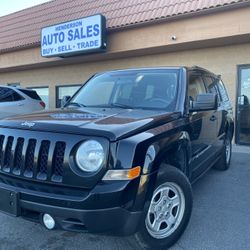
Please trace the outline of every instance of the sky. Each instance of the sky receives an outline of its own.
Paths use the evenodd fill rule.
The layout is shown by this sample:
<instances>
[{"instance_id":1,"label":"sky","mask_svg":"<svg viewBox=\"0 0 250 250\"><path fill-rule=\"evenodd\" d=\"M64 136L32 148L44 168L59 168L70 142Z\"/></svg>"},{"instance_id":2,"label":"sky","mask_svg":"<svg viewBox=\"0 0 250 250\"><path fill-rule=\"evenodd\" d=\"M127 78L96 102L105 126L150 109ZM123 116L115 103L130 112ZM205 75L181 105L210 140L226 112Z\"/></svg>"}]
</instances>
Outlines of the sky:
<instances>
[{"instance_id":1,"label":"sky","mask_svg":"<svg viewBox=\"0 0 250 250\"><path fill-rule=\"evenodd\" d=\"M0 0L0 16L3 16L20 10L33 6L46 2L51 1L49 0Z\"/></svg>"}]
</instances>

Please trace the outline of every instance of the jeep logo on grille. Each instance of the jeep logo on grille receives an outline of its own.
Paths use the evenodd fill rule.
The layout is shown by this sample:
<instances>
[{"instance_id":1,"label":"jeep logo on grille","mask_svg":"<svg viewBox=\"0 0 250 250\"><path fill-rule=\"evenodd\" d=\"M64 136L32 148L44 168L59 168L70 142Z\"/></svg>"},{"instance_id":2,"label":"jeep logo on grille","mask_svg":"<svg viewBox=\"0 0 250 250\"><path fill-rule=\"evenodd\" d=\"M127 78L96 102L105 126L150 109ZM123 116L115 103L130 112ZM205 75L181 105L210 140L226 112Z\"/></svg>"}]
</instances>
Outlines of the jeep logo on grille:
<instances>
[{"instance_id":1,"label":"jeep logo on grille","mask_svg":"<svg viewBox=\"0 0 250 250\"><path fill-rule=\"evenodd\" d=\"M30 122L26 121L22 123L21 122L21 126L28 126L30 128L34 126L36 124L34 122Z\"/></svg>"}]
</instances>

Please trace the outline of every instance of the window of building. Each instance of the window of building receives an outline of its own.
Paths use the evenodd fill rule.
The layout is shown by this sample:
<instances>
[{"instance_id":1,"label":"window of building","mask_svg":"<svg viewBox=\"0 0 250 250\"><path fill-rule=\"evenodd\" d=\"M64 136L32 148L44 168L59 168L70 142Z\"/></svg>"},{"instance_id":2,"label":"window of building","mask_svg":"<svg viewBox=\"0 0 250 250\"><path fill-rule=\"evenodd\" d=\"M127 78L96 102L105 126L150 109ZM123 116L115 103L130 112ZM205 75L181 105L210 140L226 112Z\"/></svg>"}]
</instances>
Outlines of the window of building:
<instances>
[{"instance_id":1,"label":"window of building","mask_svg":"<svg viewBox=\"0 0 250 250\"><path fill-rule=\"evenodd\" d=\"M64 95L65 96L73 96L77 90L82 86L80 85L68 85L66 86L57 86L56 89L56 106L57 108L61 107L61 101Z\"/></svg>"},{"instance_id":2,"label":"window of building","mask_svg":"<svg viewBox=\"0 0 250 250\"><path fill-rule=\"evenodd\" d=\"M45 104L45 106L46 104L45 109L48 109L49 107L49 88L47 87L30 87L32 88L28 88L36 91L36 92L40 97Z\"/></svg>"}]
</instances>

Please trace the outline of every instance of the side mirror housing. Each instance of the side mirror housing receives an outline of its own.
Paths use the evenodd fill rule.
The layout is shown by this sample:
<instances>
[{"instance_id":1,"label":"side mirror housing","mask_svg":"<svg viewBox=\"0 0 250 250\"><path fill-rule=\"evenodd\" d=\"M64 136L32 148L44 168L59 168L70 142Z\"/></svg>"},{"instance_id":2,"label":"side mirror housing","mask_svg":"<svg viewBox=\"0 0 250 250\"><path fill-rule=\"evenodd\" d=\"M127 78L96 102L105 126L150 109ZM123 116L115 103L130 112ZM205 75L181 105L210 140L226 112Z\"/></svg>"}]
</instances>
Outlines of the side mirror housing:
<instances>
[{"instance_id":1,"label":"side mirror housing","mask_svg":"<svg viewBox=\"0 0 250 250\"><path fill-rule=\"evenodd\" d=\"M218 107L218 98L217 94L211 93L206 93L204 94L198 94L195 101L191 101L190 111L201 111L216 110Z\"/></svg>"},{"instance_id":2,"label":"side mirror housing","mask_svg":"<svg viewBox=\"0 0 250 250\"><path fill-rule=\"evenodd\" d=\"M67 102L68 102L71 97L72 96L63 96L63 98L61 100L61 107L64 107Z\"/></svg>"}]
</instances>

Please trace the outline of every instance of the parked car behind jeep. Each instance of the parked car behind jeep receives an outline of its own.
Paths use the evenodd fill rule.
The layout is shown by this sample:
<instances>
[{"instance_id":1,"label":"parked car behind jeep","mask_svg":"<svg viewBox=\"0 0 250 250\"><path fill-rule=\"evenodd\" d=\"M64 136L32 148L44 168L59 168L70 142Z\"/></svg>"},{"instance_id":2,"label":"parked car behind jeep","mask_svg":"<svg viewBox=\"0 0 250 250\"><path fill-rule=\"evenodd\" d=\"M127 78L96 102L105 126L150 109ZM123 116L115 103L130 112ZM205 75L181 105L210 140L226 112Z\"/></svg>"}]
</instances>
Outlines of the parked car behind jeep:
<instances>
[{"instance_id":1,"label":"parked car behind jeep","mask_svg":"<svg viewBox=\"0 0 250 250\"><path fill-rule=\"evenodd\" d=\"M17 87L5 86L0 86L0 119L8 117L17 115L28 114L35 111L39 111L44 109L45 108L45 104L34 90Z\"/></svg>"},{"instance_id":2,"label":"parked car behind jeep","mask_svg":"<svg viewBox=\"0 0 250 250\"><path fill-rule=\"evenodd\" d=\"M9 214L40 222L48 229L57 228L79 232L88 231L93 233L104 232L126 235L135 235L134 244L153 249L165 249L175 243L183 233L190 219L193 201L191 184L212 167L222 170L228 169L231 157L231 144L234 128L231 106L224 85L219 77L206 70L196 67L164 67L160 68L134 69L113 71L96 74L60 109L16 117L0 121L0 198L0 210Z\"/></svg>"}]
</instances>

